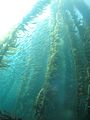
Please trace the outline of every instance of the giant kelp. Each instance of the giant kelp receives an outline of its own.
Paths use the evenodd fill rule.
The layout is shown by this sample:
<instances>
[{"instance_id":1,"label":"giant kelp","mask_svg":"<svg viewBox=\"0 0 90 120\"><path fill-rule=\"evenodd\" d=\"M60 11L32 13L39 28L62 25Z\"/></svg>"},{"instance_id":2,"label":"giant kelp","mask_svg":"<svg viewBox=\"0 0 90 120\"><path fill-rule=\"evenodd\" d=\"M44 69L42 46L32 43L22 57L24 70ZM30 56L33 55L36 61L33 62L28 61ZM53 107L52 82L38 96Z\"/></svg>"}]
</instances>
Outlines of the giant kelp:
<instances>
[{"instance_id":1,"label":"giant kelp","mask_svg":"<svg viewBox=\"0 0 90 120\"><path fill-rule=\"evenodd\" d=\"M62 13L64 20L64 25L66 24L67 37L69 40L68 42L70 43L71 47L72 54L74 67L76 79L77 86L76 93L77 94L76 101L76 107L75 105L76 111L76 118L74 117L75 120L77 118L78 120L85 119L89 119L89 110L88 106L86 109L87 99L89 99L89 95L88 91L89 87L89 82L90 78L89 77L90 73L89 64L89 56L90 44L89 35L88 30L89 32L89 26L86 26L86 21L88 24L87 17L85 14L85 10L83 14L82 7L86 7L86 4L83 2L80 7L79 4L82 1L69 1L68 3L69 7L68 5L69 8L66 8L66 4L64 4ZM47 108L49 109L49 107L51 108L50 104L48 104L49 102L49 97L51 98L52 98L52 94L50 97L50 93L54 94L53 93L53 91L51 89L49 93L49 91L50 88L52 88L51 85L52 87L53 80L57 78L57 76L56 78L58 72L55 71L59 71L60 72L59 68L58 70L59 62L57 67L56 63L55 65L56 61L56 55L54 49L55 51L55 46L57 42L59 45L59 42L55 41L56 40L54 35L58 35L57 34L56 32L53 36L54 40L52 45L52 58L49 65L47 66L49 67L48 72L47 72L49 76L47 78L46 84L44 88L42 88L37 98L36 105L36 114L35 112L36 118L37 120L40 119L45 119L45 120L49 119L49 117L46 111L48 111ZM74 7L75 5L82 14L84 18L83 21L77 18L79 17L76 15L76 12ZM53 101L53 99L51 103L52 104L53 104L54 109L55 107ZM86 20L83 25L83 23L84 19L85 19ZM57 113L54 113L57 117L58 116ZM89 9L84 9L87 10L89 13ZM81 35L81 32L83 32L83 35ZM85 112L85 114L81 114L84 112ZM53 109L52 108L52 112L53 114ZM57 48L56 46L56 50L57 52ZM89 45L86 45L87 43ZM61 77L59 76L58 76L59 78ZM55 120L54 116L52 119L54 118ZM49 94L49 96L47 95ZM54 29L55 31L55 28ZM58 28L57 29L58 31ZM86 46L86 49L85 47ZM59 60L59 57L58 58ZM58 110L58 107L57 108Z\"/></svg>"},{"instance_id":2,"label":"giant kelp","mask_svg":"<svg viewBox=\"0 0 90 120\"><path fill-rule=\"evenodd\" d=\"M60 100L59 92L63 93L60 91L60 82L63 86L63 79L64 75L63 71L65 66L64 60L64 56L62 51L63 49L63 38L61 39L58 37L62 36L63 30L62 32L63 21L62 17L60 13L60 1L53 1L51 7L51 12L52 14L51 23L53 23L50 36L51 42L51 48L50 52L49 61L47 68L45 83L43 87L40 91L36 99L35 108L35 116L36 120L52 120L64 118L62 116L62 111L61 113L59 112L61 108L60 109L60 104L62 104L58 101ZM52 10L52 6L55 5L54 11Z\"/></svg>"},{"instance_id":3,"label":"giant kelp","mask_svg":"<svg viewBox=\"0 0 90 120\"><path fill-rule=\"evenodd\" d=\"M16 118L12 116L8 115L8 113L2 112L0 110L0 120L21 120L21 118Z\"/></svg>"},{"instance_id":4,"label":"giant kelp","mask_svg":"<svg viewBox=\"0 0 90 120\"><path fill-rule=\"evenodd\" d=\"M14 30L10 31L3 40L4 41L0 43L0 68L8 67L9 66L8 61L9 63L8 59L8 56L12 55L16 52L14 51L16 48L17 34L17 30L15 27Z\"/></svg>"},{"instance_id":5,"label":"giant kelp","mask_svg":"<svg viewBox=\"0 0 90 120\"><path fill-rule=\"evenodd\" d=\"M37 24L39 26L35 29L35 33L31 35L33 36L32 37L31 42L33 47L29 46L28 48L28 52L29 54L23 58L25 58L25 70L24 68L23 73L21 77L20 76L21 83L19 88L18 89L17 99L16 103L15 108L14 110L16 115L20 115L22 112L22 115L21 116L26 119L32 118L31 119L33 120L33 114L34 104L36 97L36 96L40 89L42 84L43 84L43 80L45 72L44 72L46 69L47 58L48 54L46 53L48 53L49 45L50 44L48 40L49 37L48 36L49 31L48 28L48 19L45 19L47 20L43 20L45 21L39 24L37 20ZM47 36L43 36L45 35L44 33L46 29L47 31ZM40 30L44 31L42 33L38 33L38 31L40 31ZM37 35L38 34L38 38L34 35ZM44 26L42 29L42 25ZM40 40L43 39L42 41ZM38 57L39 56L41 57Z\"/></svg>"},{"instance_id":6,"label":"giant kelp","mask_svg":"<svg viewBox=\"0 0 90 120\"><path fill-rule=\"evenodd\" d=\"M89 71L87 75L87 71L89 70L87 70L90 65L89 66L87 57L88 53L87 51L87 55L85 51L88 49L89 52L89 48L85 48L85 43L87 43L86 41L89 41L89 34L86 33L89 31L89 26L86 26L86 20L85 22L83 18L82 20L78 18L77 11L72 7L74 6L68 6L71 8L67 8L67 11L69 10L69 12L67 12L66 11L64 16L67 16L66 14L68 14L68 17L70 19L64 22L66 22L68 26L69 35L71 40L70 41L72 46L72 50L74 59L77 81L77 119L81 120L82 119L90 119L88 118L89 116L88 117L89 112L87 115L88 108L86 108L88 93L89 80L88 77ZM88 44L87 46L90 46L88 42ZM85 114L81 114L84 112L85 112ZM83 16L84 18L86 17L84 16ZM71 19L70 17L71 14ZM77 0L76 2L78 2ZM66 20L66 18L64 19ZM84 6L84 3L83 4Z\"/></svg>"},{"instance_id":7,"label":"giant kelp","mask_svg":"<svg viewBox=\"0 0 90 120\"><path fill-rule=\"evenodd\" d=\"M13 28L15 29L11 31L5 38L4 42L1 44L0 45L0 68L3 67L10 66L7 64L7 60L5 60L3 59L5 55L9 55L14 53L10 52L11 51L15 48L15 44L17 37L17 32L19 32L19 30L23 30L23 32L27 30L26 29L25 26L29 24L32 20L40 15L46 6L48 6L50 2L50 0L46 1L48 0L42 1L42 0L38 2L37 3L30 13L25 16L21 22L22 23L20 23L15 27L17 28Z\"/></svg>"},{"instance_id":8,"label":"giant kelp","mask_svg":"<svg viewBox=\"0 0 90 120\"><path fill-rule=\"evenodd\" d=\"M11 31L6 34L6 36L5 36L0 44L0 68L5 68L9 66L9 56L13 56L16 52L15 52L18 45L18 42L17 41L21 38L17 36L19 35L17 34L21 31L20 30L18 26L18 25L11 30Z\"/></svg>"},{"instance_id":9,"label":"giant kelp","mask_svg":"<svg viewBox=\"0 0 90 120\"><path fill-rule=\"evenodd\" d=\"M16 33L19 33L21 30L27 37L22 36L22 40L24 41L28 39L34 44L29 43L33 46L31 47L24 43L27 47L20 52L26 51L30 54L24 55L25 61L21 63L24 65L21 75L18 80L22 83L19 86L17 95L16 96L16 101L15 108L13 108L13 113L17 116L21 115L22 119L41 120L61 120L59 119L66 120L89 120L90 108L89 109L90 103L90 33L90 27L89 18L90 20L89 12L89 8L84 0L48 0L50 1L44 0L40 0L26 17L24 17L21 23L17 27L14 32L11 33L12 36L7 37L7 38L0 47L1 47L1 63L5 62L4 60L5 56L10 55L15 47L16 40L18 36ZM43 10L50 4L50 16L47 20L46 24L41 24L46 22L46 19L36 26L37 27L34 32L33 37L29 35L31 31L30 29L26 29L29 25L33 23L34 19L39 17L43 12ZM48 50L47 48L45 45L48 45ZM26 34L28 30L28 35ZM45 69L47 65L47 70ZM47 44L50 43L50 46ZM11 87L8 89L11 90ZM47 62L44 61L48 61L48 65ZM47 59L48 56L48 60Z\"/></svg>"}]
</instances>

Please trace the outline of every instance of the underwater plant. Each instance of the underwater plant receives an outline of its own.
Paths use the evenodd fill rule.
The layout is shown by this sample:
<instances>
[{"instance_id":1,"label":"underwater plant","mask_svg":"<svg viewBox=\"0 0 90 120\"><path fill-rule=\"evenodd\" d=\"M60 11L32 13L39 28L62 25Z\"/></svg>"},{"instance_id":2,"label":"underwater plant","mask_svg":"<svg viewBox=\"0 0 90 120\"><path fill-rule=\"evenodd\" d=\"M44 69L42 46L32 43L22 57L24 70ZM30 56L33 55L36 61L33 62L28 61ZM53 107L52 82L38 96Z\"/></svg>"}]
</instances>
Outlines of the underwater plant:
<instances>
[{"instance_id":1,"label":"underwater plant","mask_svg":"<svg viewBox=\"0 0 90 120\"><path fill-rule=\"evenodd\" d=\"M8 59L3 59L5 55L6 56L14 53L13 52L12 50L16 48L15 43L16 45L17 33L20 31L18 30L23 30L23 32L26 31L25 26L29 24L32 20L40 15L44 9L44 8L48 6L50 2L50 0L46 1L48 0L42 0L38 2L29 14L28 14L23 18L22 22L19 23L15 29L14 27L14 31L10 31L12 32L8 34L5 39L3 43L0 44L0 68L3 68L9 66L8 63Z\"/></svg>"},{"instance_id":2,"label":"underwater plant","mask_svg":"<svg viewBox=\"0 0 90 120\"><path fill-rule=\"evenodd\" d=\"M11 116L7 114L0 111L0 120L21 120L21 118L14 118Z\"/></svg>"},{"instance_id":3,"label":"underwater plant","mask_svg":"<svg viewBox=\"0 0 90 120\"><path fill-rule=\"evenodd\" d=\"M9 56L10 56L14 54L15 53L16 45L17 37L16 32L17 34L17 29L16 29L13 31L9 32L5 38L4 39L2 43L0 43L0 69L8 67L9 66L8 62L9 64L8 57Z\"/></svg>"},{"instance_id":4,"label":"underwater plant","mask_svg":"<svg viewBox=\"0 0 90 120\"><path fill-rule=\"evenodd\" d=\"M16 116L26 120L86 120L90 120L90 25L89 20L90 22L90 15L89 17L90 10L88 6L85 2L85 0L39 0L31 11L23 19L17 26L17 27L8 34L5 39L0 45L0 69L9 67L9 57L12 57L12 61L15 57L13 73L12 70L12 63L10 71L5 72L7 78L1 77L1 83L7 83L4 88L2 95L1 101L4 101L4 105L0 105L5 107L7 106L11 107L10 112ZM38 18L42 15L44 11L49 5L50 10L50 14L47 19L38 21ZM1 120L6 116L8 116L4 119L19 120L11 117L5 114L0 113ZM35 29L31 31L33 24L35 25ZM14 53L17 55L13 58ZM17 44L19 46L17 49ZM11 105L6 105L8 103ZM31 24L31 28L29 28Z\"/></svg>"},{"instance_id":5,"label":"underwater plant","mask_svg":"<svg viewBox=\"0 0 90 120\"><path fill-rule=\"evenodd\" d=\"M68 6L71 8L68 8L65 10L69 12L63 12L66 14L63 16L67 17L64 19L68 27L68 33L69 31L68 35L69 35L71 40L70 40L72 48L72 52L73 54L76 74L77 86L77 119L79 120L83 119L88 120L89 118L89 112L87 115L88 108L86 108L86 104L89 104L87 103L88 93L89 80L90 71L88 71L88 69L90 65L88 61L90 61L90 60L87 59L90 58L90 57L87 57L89 53L90 49L90 43L89 33L86 32L90 31L90 27L89 26L88 21L84 21L87 19L84 20L85 17L83 13L82 12L83 18L81 21L77 13L77 10L72 6ZM85 47L85 46L89 46L89 47ZM84 5L84 3L81 4ZM68 20L65 19L68 18ZM85 44L88 43L88 45ZM82 113L84 112L85 114ZM76 2L78 2L77 0ZM78 10L80 10L79 8Z\"/></svg>"},{"instance_id":6,"label":"underwater plant","mask_svg":"<svg viewBox=\"0 0 90 120\"><path fill-rule=\"evenodd\" d=\"M60 93L63 94L62 91L64 91L60 89L60 84L64 85L63 84L63 79L64 75L63 71L65 67L63 51L63 39L58 38L62 36L62 31L63 21L62 17L60 13L61 8L61 4L60 0L56 1L56 0L51 3L51 22L50 27L52 28L51 31L50 36L51 42L51 46L49 58L49 62L47 68L46 76L45 78L45 82L43 86L38 94L36 98L35 107L35 116L36 120L50 120L61 119L62 117L62 113L58 112L63 108L60 108L61 103L60 102ZM52 11L52 6L54 5L55 6Z\"/></svg>"},{"instance_id":7,"label":"underwater plant","mask_svg":"<svg viewBox=\"0 0 90 120\"><path fill-rule=\"evenodd\" d=\"M80 9L82 9L81 6L78 6L80 1L74 1L72 2L73 4L70 3L71 1L68 2L69 8L66 8L66 4L63 4L63 8L62 13L64 19L64 27L66 24L67 37L69 40L70 45L71 43L71 48L73 60L73 62L75 69L75 77L77 86L76 93L76 104L75 108L76 110L75 115L76 113L76 118L73 118L79 120L84 119L86 120L86 116L88 120L89 118L89 112L87 115L88 108L86 109L87 100L88 96L88 89L90 78L90 67L89 69L90 63L90 53L90 40L88 31L90 31L89 25L85 15L87 15ZM56 39L55 35L57 35L57 33L53 34L53 36L54 39L52 43L51 51L51 60L49 61L48 70L45 85L38 94L36 102L36 110L35 115L37 120L41 120L56 119L55 117L54 119L54 115L58 116L57 119L60 119L58 115L56 115L60 113L54 113L53 112L53 108L49 105L52 103L55 110L56 105L54 105L54 102L52 97L53 93L53 91L49 89L53 88L52 87L52 84L54 79L57 79L57 77L56 77L58 72L60 68L58 68L59 64L59 62L57 67L56 63L57 57L60 58L57 55L58 51L57 48L57 43L60 44L58 41L59 40L55 41ZM76 6L78 9L82 14L85 19L83 24L82 20L78 19L78 17L76 14L76 12L73 6ZM84 7L86 7L84 1L81 5ZM51 119L51 117L50 113L52 113L54 114L52 116L53 116ZM52 102L51 100L49 104L49 99L52 99ZM87 10L89 13L89 9L84 9ZM60 76L58 76L59 80L60 78ZM55 99L56 100L55 96L53 96ZM57 20L55 23L57 24ZM59 35L59 39L60 41L60 37ZM52 108L52 110L48 110ZM60 26L61 28L61 25L57 25ZM46 112L50 112L49 113L49 114ZM87 25L84 24L88 23L87 24ZM87 43L89 45L86 45ZM85 114L82 113L85 112ZM50 114L50 117L49 119L49 116ZM59 18L60 19L61 15ZM63 24L63 21L61 21L62 22ZM57 30L58 32L58 27ZM60 50L59 53L60 55ZM57 18L56 16L55 18ZM60 12L59 13L60 15ZM88 18L89 20L89 17ZM55 28L54 29L55 31ZM65 29L64 30L65 32ZM83 32L85 33L82 33ZM85 47L86 46L86 49ZM60 75L60 72L59 73ZM50 90L50 93L49 91ZM58 110L58 107L57 108ZM61 118L61 115L60 116Z\"/></svg>"}]
</instances>

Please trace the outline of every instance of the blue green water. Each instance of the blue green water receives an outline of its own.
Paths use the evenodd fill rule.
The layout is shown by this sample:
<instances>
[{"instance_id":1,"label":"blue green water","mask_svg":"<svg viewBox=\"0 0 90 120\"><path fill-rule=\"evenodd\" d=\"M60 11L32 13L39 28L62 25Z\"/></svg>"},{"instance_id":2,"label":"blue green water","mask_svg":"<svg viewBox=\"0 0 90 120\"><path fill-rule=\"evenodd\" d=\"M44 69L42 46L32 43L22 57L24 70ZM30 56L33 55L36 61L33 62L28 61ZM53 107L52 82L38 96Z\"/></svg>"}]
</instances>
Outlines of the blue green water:
<instances>
[{"instance_id":1,"label":"blue green water","mask_svg":"<svg viewBox=\"0 0 90 120\"><path fill-rule=\"evenodd\" d=\"M68 0L68 2L65 0L40 0L35 5L30 13L26 15L18 26L18 27L11 31L0 45L0 111L4 112L4 114L8 114L14 118L20 118L23 120L90 120L90 76L90 22L89 24L90 18L90 8L88 0L86 1L82 0Z\"/></svg>"}]
</instances>

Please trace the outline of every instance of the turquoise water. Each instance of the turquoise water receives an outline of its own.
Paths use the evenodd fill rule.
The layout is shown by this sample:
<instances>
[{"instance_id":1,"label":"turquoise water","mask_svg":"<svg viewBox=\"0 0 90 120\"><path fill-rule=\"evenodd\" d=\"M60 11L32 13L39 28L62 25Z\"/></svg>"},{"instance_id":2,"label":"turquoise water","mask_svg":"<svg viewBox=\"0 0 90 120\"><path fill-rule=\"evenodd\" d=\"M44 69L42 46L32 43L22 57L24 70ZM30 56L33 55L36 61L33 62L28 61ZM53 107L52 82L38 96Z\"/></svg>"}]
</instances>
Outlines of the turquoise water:
<instances>
[{"instance_id":1,"label":"turquoise water","mask_svg":"<svg viewBox=\"0 0 90 120\"><path fill-rule=\"evenodd\" d=\"M11 116L13 118L20 118L23 120L90 120L90 22L89 24L90 18L90 5L88 0L67 0L51 0L38 0L37 4L32 8L31 12L26 15L18 26L7 35L4 41L0 43L0 111L5 115ZM1 118L0 120L7 120ZM1 112L0 116L2 116Z\"/></svg>"}]
</instances>

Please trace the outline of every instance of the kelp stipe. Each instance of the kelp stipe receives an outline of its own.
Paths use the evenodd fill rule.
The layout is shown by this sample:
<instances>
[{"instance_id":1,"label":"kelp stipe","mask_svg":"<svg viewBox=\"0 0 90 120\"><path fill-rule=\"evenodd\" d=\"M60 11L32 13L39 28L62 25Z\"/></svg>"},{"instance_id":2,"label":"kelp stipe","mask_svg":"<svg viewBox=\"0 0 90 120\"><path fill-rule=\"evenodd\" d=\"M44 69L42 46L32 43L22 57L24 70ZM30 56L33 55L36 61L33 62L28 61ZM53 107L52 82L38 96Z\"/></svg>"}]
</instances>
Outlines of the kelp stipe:
<instances>
[{"instance_id":1,"label":"kelp stipe","mask_svg":"<svg viewBox=\"0 0 90 120\"><path fill-rule=\"evenodd\" d=\"M72 47L72 51L74 59L75 68L76 72L77 88L77 108L76 106L77 112L77 119L79 120L83 119L87 120L89 119L89 115L88 106L86 109L86 104L88 104L87 99L89 99L88 94L89 78L88 80L90 72L90 70L89 72L88 69L90 65L88 63L88 58L87 60L88 51L86 55L86 51L88 47L86 48L85 49L85 44L87 40L90 41L90 40L86 38L89 37L89 33L86 37L86 33L87 33L89 29L88 30L84 30L90 27L89 26L88 22L87 21L88 27L85 25L87 23L84 21L84 17L85 17L84 15L82 20L78 19L78 15L76 15L76 12L74 8L72 7L74 9L68 9L70 12L69 16L66 18L65 18L65 23L67 24L69 33L67 34L71 37L68 39L72 39L70 41ZM66 16L67 16L66 13L68 13L69 12L65 12L65 17ZM76 29L76 33L72 31ZM90 46L89 42L87 46L89 45L90 48ZM66 20L67 18L69 19L67 20ZM87 70L88 71L88 75L87 72ZM70 17L71 14L71 19ZM82 113L84 112L85 114ZM90 50L89 48L88 50Z\"/></svg>"},{"instance_id":2,"label":"kelp stipe","mask_svg":"<svg viewBox=\"0 0 90 120\"><path fill-rule=\"evenodd\" d=\"M61 3L59 0L57 1L53 1L51 4L51 14L52 14L51 18L50 27L52 28L51 31L50 37L51 41L51 48L49 58L49 62L47 68L45 83L38 95L36 99L35 108L35 116L36 120L51 120L60 119L64 118L62 116L63 113L61 112L60 114L59 110L64 108L61 106L63 108L60 108L60 105L63 104L59 102L59 100L62 101L63 95L63 89L61 90L59 86L60 84L61 83L64 87L63 83L64 79L64 75L63 71L65 67L64 58L63 51L62 53L63 47L63 38L58 38L61 37L63 20L61 15L60 13L61 7ZM62 94L62 98L60 100L60 93ZM53 10L52 8L53 6ZM62 58L61 56L62 54ZM60 63L59 61L60 59Z\"/></svg>"},{"instance_id":3,"label":"kelp stipe","mask_svg":"<svg viewBox=\"0 0 90 120\"><path fill-rule=\"evenodd\" d=\"M2 112L0 110L0 120L23 120L20 118L16 118L7 114L8 113Z\"/></svg>"}]
</instances>

